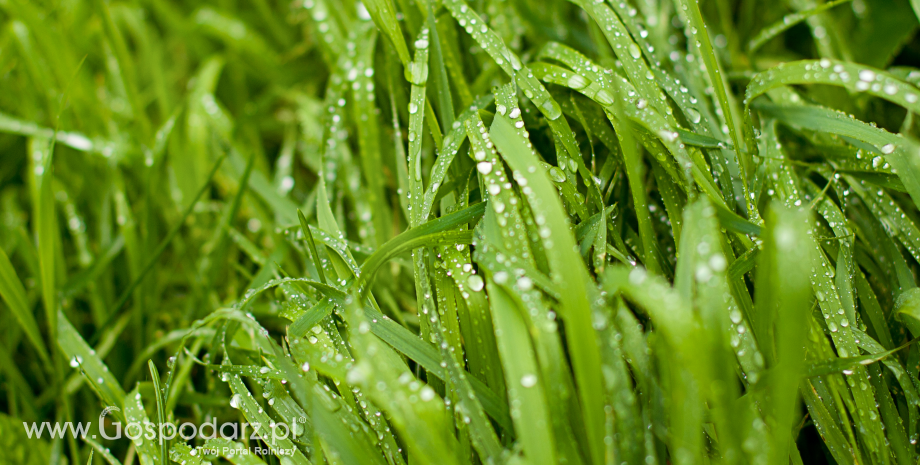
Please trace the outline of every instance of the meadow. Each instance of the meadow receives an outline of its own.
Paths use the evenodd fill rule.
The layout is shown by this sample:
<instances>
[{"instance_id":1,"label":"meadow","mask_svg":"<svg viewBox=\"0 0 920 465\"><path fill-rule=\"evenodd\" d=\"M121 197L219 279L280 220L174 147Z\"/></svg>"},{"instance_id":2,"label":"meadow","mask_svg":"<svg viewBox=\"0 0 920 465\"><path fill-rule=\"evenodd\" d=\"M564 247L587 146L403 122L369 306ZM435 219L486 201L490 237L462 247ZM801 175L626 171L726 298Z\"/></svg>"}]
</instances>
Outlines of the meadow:
<instances>
[{"instance_id":1,"label":"meadow","mask_svg":"<svg viewBox=\"0 0 920 465\"><path fill-rule=\"evenodd\" d=\"M920 209L920 0L0 0L0 464L472 465L565 464L917 464L920 432ZM88 434L37 434L29 425L89 424ZM199 434L174 434L186 424Z\"/></svg>"}]
</instances>

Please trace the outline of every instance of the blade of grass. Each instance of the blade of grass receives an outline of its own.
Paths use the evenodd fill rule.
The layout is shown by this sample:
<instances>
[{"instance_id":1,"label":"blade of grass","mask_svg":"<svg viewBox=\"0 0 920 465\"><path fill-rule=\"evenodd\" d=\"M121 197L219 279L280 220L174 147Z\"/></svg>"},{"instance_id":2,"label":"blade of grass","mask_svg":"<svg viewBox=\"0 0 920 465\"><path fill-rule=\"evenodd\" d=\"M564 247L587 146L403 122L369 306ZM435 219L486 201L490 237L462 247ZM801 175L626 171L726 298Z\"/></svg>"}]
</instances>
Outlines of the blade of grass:
<instances>
[{"instance_id":1,"label":"blade of grass","mask_svg":"<svg viewBox=\"0 0 920 465\"><path fill-rule=\"evenodd\" d=\"M156 398L157 423L158 431L163 431L162 429L166 423L166 415L164 409L163 389L161 389L158 370L151 359L148 363ZM168 456L167 451L168 447L168 442L163 437L158 435L158 441L160 445L160 452L159 461L161 465L168 464Z\"/></svg>"},{"instance_id":2,"label":"blade of grass","mask_svg":"<svg viewBox=\"0 0 920 465\"><path fill-rule=\"evenodd\" d=\"M604 419L602 413L603 386L599 374L600 358L594 333L591 329L591 318L588 313L590 298L597 291L588 285L587 271L584 264L574 251L575 243L559 199L551 194L552 190L548 174L538 165L536 156L526 140L517 133L507 116L498 115L494 120L491 128L492 140L505 161L511 168L518 185L523 179L528 188L522 190L535 215L544 219L548 234L543 235L543 243L551 270L551 277L560 289L563 319L568 323L567 341L572 352L575 377L589 446L589 456L593 462L601 463L603 452Z\"/></svg>"},{"instance_id":3,"label":"blade of grass","mask_svg":"<svg viewBox=\"0 0 920 465\"><path fill-rule=\"evenodd\" d=\"M5 252L0 248L0 295L6 303L13 315L22 327L27 337L44 362L49 363L50 359L39 331L37 323L29 305L25 290L14 268Z\"/></svg>"},{"instance_id":4,"label":"blade of grass","mask_svg":"<svg viewBox=\"0 0 920 465\"><path fill-rule=\"evenodd\" d=\"M810 17L821 13L835 7L854 0L837 0L821 4L816 7L802 11L795 12L785 16L780 20L764 28L751 39L748 44L748 49L749 53L753 53L765 44L781 34L804 21Z\"/></svg>"}]
</instances>

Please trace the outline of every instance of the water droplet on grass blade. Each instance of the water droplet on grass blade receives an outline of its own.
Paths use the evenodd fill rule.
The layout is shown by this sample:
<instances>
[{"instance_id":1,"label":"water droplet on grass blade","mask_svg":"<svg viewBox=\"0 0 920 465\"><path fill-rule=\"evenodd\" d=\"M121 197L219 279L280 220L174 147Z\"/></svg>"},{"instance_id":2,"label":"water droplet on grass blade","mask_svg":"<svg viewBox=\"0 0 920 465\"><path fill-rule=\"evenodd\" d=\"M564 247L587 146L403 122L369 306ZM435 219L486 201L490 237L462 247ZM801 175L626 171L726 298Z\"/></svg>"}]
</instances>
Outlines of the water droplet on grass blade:
<instances>
[{"instance_id":1,"label":"water droplet on grass blade","mask_svg":"<svg viewBox=\"0 0 920 465\"><path fill-rule=\"evenodd\" d=\"M536 375L532 374L525 374L521 379L521 385L526 388L529 388L535 386L538 380Z\"/></svg>"},{"instance_id":2,"label":"water droplet on grass blade","mask_svg":"<svg viewBox=\"0 0 920 465\"><path fill-rule=\"evenodd\" d=\"M550 120L555 120L559 118L562 114L561 108L559 106L556 102L550 99L543 102L542 107L544 111L544 115Z\"/></svg>"},{"instance_id":3,"label":"water droplet on grass blade","mask_svg":"<svg viewBox=\"0 0 920 465\"><path fill-rule=\"evenodd\" d=\"M610 105L614 102L613 98L607 90L601 89L595 95L594 99L600 104L605 106Z\"/></svg>"},{"instance_id":4,"label":"water droplet on grass blade","mask_svg":"<svg viewBox=\"0 0 920 465\"><path fill-rule=\"evenodd\" d=\"M582 76L577 74L573 74L573 75L569 77L567 82L568 86L575 90L579 90L587 87L589 83L587 79Z\"/></svg>"},{"instance_id":5,"label":"water droplet on grass blade","mask_svg":"<svg viewBox=\"0 0 920 465\"><path fill-rule=\"evenodd\" d=\"M527 291L532 289L533 283L531 279L525 276L518 279L516 283L518 288L523 291Z\"/></svg>"},{"instance_id":6,"label":"water droplet on grass blade","mask_svg":"<svg viewBox=\"0 0 920 465\"><path fill-rule=\"evenodd\" d=\"M629 48L629 52L630 56L635 59L639 59L641 56L641 51L638 46L634 43L631 43L628 48Z\"/></svg>"},{"instance_id":7,"label":"water droplet on grass blade","mask_svg":"<svg viewBox=\"0 0 920 465\"><path fill-rule=\"evenodd\" d=\"M478 275L471 275L468 279L468 284L471 290L478 292L482 290L484 286L484 282L482 278Z\"/></svg>"},{"instance_id":8,"label":"water droplet on grass blade","mask_svg":"<svg viewBox=\"0 0 920 465\"><path fill-rule=\"evenodd\" d=\"M859 79L862 81L866 82L870 82L876 79L876 75L877 76L875 72L871 70L863 70L859 72Z\"/></svg>"},{"instance_id":9,"label":"water droplet on grass blade","mask_svg":"<svg viewBox=\"0 0 920 465\"><path fill-rule=\"evenodd\" d=\"M566 176L564 172L559 168L554 166L549 169L549 174L552 180L556 182L561 183L566 181Z\"/></svg>"}]
</instances>

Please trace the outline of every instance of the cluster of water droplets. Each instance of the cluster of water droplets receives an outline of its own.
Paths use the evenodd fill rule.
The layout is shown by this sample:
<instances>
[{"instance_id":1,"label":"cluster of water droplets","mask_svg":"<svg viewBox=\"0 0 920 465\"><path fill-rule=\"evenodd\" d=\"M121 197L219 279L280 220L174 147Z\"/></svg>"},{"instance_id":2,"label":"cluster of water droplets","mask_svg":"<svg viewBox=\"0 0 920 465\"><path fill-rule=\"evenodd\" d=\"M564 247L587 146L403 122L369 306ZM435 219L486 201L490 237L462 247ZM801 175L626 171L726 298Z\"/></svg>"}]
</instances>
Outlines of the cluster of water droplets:
<instances>
[{"instance_id":1,"label":"cluster of water droplets","mask_svg":"<svg viewBox=\"0 0 920 465\"><path fill-rule=\"evenodd\" d=\"M463 0L448 0L445 4L460 26L464 28L508 75L515 78L527 98L531 100L549 120L555 120L562 116L561 107L553 100L548 92L534 76L531 70L524 66L520 59L502 40L498 35L494 33L477 13L468 7Z\"/></svg>"},{"instance_id":2,"label":"cluster of water droplets","mask_svg":"<svg viewBox=\"0 0 920 465\"><path fill-rule=\"evenodd\" d=\"M328 7L324 0L304 0L303 6L308 10L318 32L324 43L333 46L341 42L342 34L337 25L330 17Z\"/></svg>"},{"instance_id":3,"label":"cluster of water droplets","mask_svg":"<svg viewBox=\"0 0 920 465\"><path fill-rule=\"evenodd\" d=\"M465 139L466 134L465 123L473 117L478 117L478 112L481 107L488 103L490 99L481 98L476 101L454 121L450 132L445 135L441 149L436 160L429 173L429 185L424 196L421 215L426 218L431 211L435 198L452 163Z\"/></svg>"},{"instance_id":4,"label":"cluster of water droplets","mask_svg":"<svg viewBox=\"0 0 920 465\"><path fill-rule=\"evenodd\" d=\"M853 180L856 184L855 189L864 203L879 220L886 232L893 238L897 239L915 259L920 260L920 231L897 202L886 192L882 189L871 185L863 180Z\"/></svg>"},{"instance_id":5,"label":"cluster of water droplets","mask_svg":"<svg viewBox=\"0 0 920 465\"><path fill-rule=\"evenodd\" d=\"M782 64L754 77L747 90L745 104L771 89L790 84L824 84L839 85L858 92L868 92L914 110L918 109L917 104L920 97L916 89L882 72L852 64L840 62L825 58L817 61L798 62ZM892 153L895 148L893 144L887 144L879 149L886 154Z\"/></svg>"}]
</instances>

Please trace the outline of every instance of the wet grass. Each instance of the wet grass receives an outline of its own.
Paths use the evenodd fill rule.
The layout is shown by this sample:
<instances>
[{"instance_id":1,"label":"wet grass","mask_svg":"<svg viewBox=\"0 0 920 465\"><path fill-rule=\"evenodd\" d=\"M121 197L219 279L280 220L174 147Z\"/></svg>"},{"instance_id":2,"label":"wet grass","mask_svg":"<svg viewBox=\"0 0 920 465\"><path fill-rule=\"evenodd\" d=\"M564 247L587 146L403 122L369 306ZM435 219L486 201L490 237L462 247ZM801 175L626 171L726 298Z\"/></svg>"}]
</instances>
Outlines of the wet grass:
<instances>
[{"instance_id":1,"label":"wet grass","mask_svg":"<svg viewBox=\"0 0 920 465\"><path fill-rule=\"evenodd\" d=\"M228 461L239 464L482 464L918 463L920 429L920 295L915 274L920 270L920 87L919 2L904 0L711 0L553 1L493 0L425 2L402 0L326 1L0 1L0 298L0 463L192 463ZM111 423L261 423L263 433L252 438L107 440L91 436L105 407ZM38 421L93 422L89 437L29 438L19 424ZM286 456L235 455L258 445ZM267 427L278 423L294 427L284 438Z\"/></svg>"}]
</instances>

